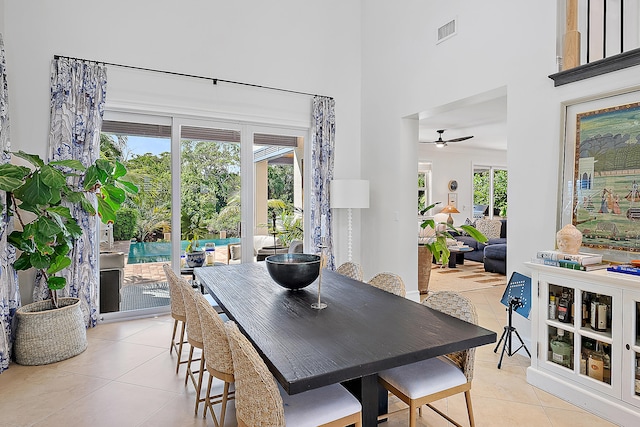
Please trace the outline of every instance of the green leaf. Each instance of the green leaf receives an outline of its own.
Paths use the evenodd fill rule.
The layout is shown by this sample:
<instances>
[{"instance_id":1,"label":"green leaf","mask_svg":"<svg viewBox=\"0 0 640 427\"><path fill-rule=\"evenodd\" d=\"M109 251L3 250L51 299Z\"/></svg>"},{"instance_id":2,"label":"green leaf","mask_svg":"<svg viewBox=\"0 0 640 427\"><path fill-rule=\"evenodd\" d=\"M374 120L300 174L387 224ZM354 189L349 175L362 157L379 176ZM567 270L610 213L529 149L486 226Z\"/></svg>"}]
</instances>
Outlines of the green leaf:
<instances>
[{"instance_id":1,"label":"green leaf","mask_svg":"<svg viewBox=\"0 0 640 427\"><path fill-rule=\"evenodd\" d=\"M58 256L63 255L61 256L65 256L68 255L69 251L70 251L71 247L66 241L62 240L58 240L58 243L54 249L55 249L53 253L54 253Z\"/></svg>"},{"instance_id":2,"label":"green leaf","mask_svg":"<svg viewBox=\"0 0 640 427\"><path fill-rule=\"evenodd\" d=\"M118 184L122 186L127 192L133 194L137 194L139 190L137 186L130 182L121 180L117 180Z\"/></svg>"},{"instance_id":3,"label":"green leaf","mask_svg":"<svg viewBox=\"0 0 640 427\"><path fill-rule=\"evenodd\" d=\"M52 290L63 290L66 285L66 278L62 277L55 276L51 276L49 277L48 278L48 288Z\"/></svg>"},{"instance_id":4,"label":"green leaf","mask_svg":"<svg viewBox=\"0 0 640 427\"><path fill-rule=\"evenodd\" d=\"M56 273L71 265L72 261L71 261L70 257L64 256L57 256L51 260L51 264L47 270L47 275L51 275Z\"/></svg>"},{"instance_id":5,"label":"green leaf","mask_svg":"<svg viewBox=\"0 0 640 427\"><path fill-rule=\"evenodd\" d=\"M66 184L66 179L62 172L56 169L49 165L46 165L41 168L40 175L42 182L53 189L59 189L63 188Z\"/></svg>"},{"instance_id":6,"label":"green leaf","mask_svg":"<svg viewBox=\"0 0 640 427\"><path fill-rule=\"evenodd\" d=\"M71 213L69 208L64 206L54 206L46 209L48 212L57 214L61 217L68 219L71 219L72 217Z\"/></svg>"},{"instance_id":7,"label":"green leaf","mask_svg":"<svg viewBox=\"0 0 640 427\"><path fill-rule=\"evenodd\" d=\"M31 266L37 269L47 269L49 266L50 262L50 258L47 256L42 255L41 253L36 251L37 252L32 253L30 257Z\"/></svg>"},{"instance_id":8,"label":"green leaf","mask_svg":"<svg viewBox=\"0 0 640 427\"><path fill-rule=\"evenodd\" d=\"M51 219L43 216L33 223L37 226L37 234L41 234L42 236L51 237L56 235L62 231L61 226Z\"/></svg>"},{"instance_id":9,"label":"green leaf","mask_svg":"<svg viewBox=\"0 0 640 427\"><path fill-rule=\"evenodd\" d=\"M126 167L121 163L117 161L116 160L116 164L115 169L112 175L112 178L116 180L121 177L125 175L127 171Z\"/></svg>"},{"instance_id":10,"label":"green leaf","mask_svg":"<svg viewBox=\"0 0 640 427\"><path fill-rule=\"evenodd\" d=\"M26 181L25 184L14 191L15 196L30 205L37 205L35 204L43 205L48 203L51 199L51 189L41 179L39 174L34 174L31 178Z\"/></svg>"},{"instance_id":11,"label":"green leaf","mask_svg":"<svg viewBox=\"0 0 640 427\"><path fill-rule=\"evenodd\" d=\"M114 172L114 164L109 161L105 159L97 159L95 163L98 169L102 171L107 175L112 175Z\"/></svg>"},{"instance_id":12,"label":"green leaf","mask_svg":"<svg viewBox=\"0 0 640 427\"><path fill-rule=\"evenodd\" d=\"M95 215L95 209L92 203L83 195L83 198L80 199L80 203L82 208L90 215Z\"/></svg>"},{"instance_id":13,"label":"green leaf","mask_svg":"<svg viewBox=\"0 0 640 427\"><path fill-rule=\"evenodd\" d=\"M69 235L73 237L73 238L77 238L81 236L83 232L82 228L75 221L71 221L66 224L66 229Z\"/></svg>"},{"instance_id":14,"label":"green leaf","mask_svg":"<svg viewBox=\"0 0 640 427\"><path fill-rule=\"evenodd\" d=\"M102 198L98 197L98 214L100 217L102 222L106 224L114 222L116 218L116 214L113 208Z\"/></svg>"},{"instance_id":15,"label":"green leaf","mask_svg":"<svg viewBox=\"0 0 640 427\"><path fill-rule=\"evenodd\" d=\"M84 179L83 186L85 190L89 190L93 188L99 179L99 173L98 168L94 165L92 165L87 168Z\"/></svg>"},{"instance_id":16,"label":"green leaf","mask_svg":"<svg viewBox=\"0 0 640 427\"><path fill-rule=\"evenodd\" d=\"M24 251L21 255L13 264L14 269L18 271L25 270L27 270L32 267L31 265L30 258L30 254Z\"/></svg>"},{"instance_id":17,"label":"green leaf","mask_svg":"<svg viewBox=\"0 0 640 427\"><path fill-rule=\"evenodd\" d=\"M30 169L23 167L10 164L2 164L0 167L0 190L12 192L19 187L24 184L24 178L30 173Z\"/></svg>"},{"instance_id":18,"label":"green leaf","mask_svg":"<svg viewBox=\"0 0 640 427\"><path fill-rule=\"evenodd\" d=\"M421 225L422 228L424 229L428 227L430 227L435 230L435 221L432 219L426 219Z\"/></svg>"},{"instance_id":19,"label":"green leaf","mask_svg":"<svg viewBox=\"0 0 640 427\"><path fill-rule=\"evenodd\" d=\"M66 200L67 200L72 203L80 203L82 199L86 197L84 193L82 192L77 192L73 191L68 188L67 187L64 191Z\"/></svg>"},{"instance_id":20,"label":"green leaf","mask_svg":"<svg viewBox=\"0 0 640 427\"><path fill-rule=\"evenodd\" d=\"M24 152L20 150L20 151L16 152L12 152L12 154L18 157L22 158L26 160L32 164L37 167L41 167L45 165L44 161L37 155L29 154Z\"/></svg>"},{"instance_id":21,"label":"green leaf","mask_svg":"<svg viewBox=\"0 0 640 427\"><path fill-rule=\"evenodd\" d=\"M126 195L124 190L116 187L110 184L103 185L100 190L103 194L107 193L108 197L113 203L110 203L113 207L115 203L119 207L126 199Z\"/></svg>"},{"instance_id":22,"label":"green leaf","mask_svg":"<svg viewBox=\"0 0 640 427\"><path fill-rule=\"evenodd\" d=\"M80 171L85 171L86 167L79 160L69 159L68 160L64 160L54 161L49 162L49 165L56 165L65 167Z\"/></svg>"},{"instance_id":23,"label":"green leaf","mask_svg":"<svg viewBox=\"0 0 640 427\"><path fill-rule=\"evenodd\" d=\"M20 250L24 252L29 252L34 251L36 247L33 241L31 240L30 235L23 232L18 231L14 231L7 237L7 241L15 247Z\"/></svg>"},{"instance_id":24,"label":"green leaf","mask_svg":"<svg viewBox=\"0 0 640 427\"><path fill-rule=\"evenodd\" d=\"M428 206L419 213L422 215L423 215L427 212L433 208L437 205L441 203L442 202L436 202Z\"/></svg>"},{"instance_id":25,"label":"green leaf","mask_svg":"<svg viewBox=\"0 0 640 427\"><path fill-rule=\"evenodd\" d=\"M463 230L477 241L482 243L487 242L488 238L474 227L469 225L463 225L459 227Z\"/></svg>"}]
</instances>

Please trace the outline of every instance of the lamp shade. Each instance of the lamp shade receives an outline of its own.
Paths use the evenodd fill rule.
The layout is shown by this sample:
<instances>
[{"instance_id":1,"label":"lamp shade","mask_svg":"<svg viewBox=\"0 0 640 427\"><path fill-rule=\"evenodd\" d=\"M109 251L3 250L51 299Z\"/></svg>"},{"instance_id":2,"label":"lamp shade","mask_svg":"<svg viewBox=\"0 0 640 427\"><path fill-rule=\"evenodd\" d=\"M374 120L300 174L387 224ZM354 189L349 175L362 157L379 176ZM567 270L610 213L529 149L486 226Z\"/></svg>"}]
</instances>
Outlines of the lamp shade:
<instances>
[{"instance_id":1,"label":"lamp shade","mask_svg":"<svg viewBox=\"0 0 640 427\"><path fill-rule=\"evenodd\" d=\"M340 180L332 180L330 183L330 204L331 208L369 208L369 180L343 179Z\"/></svg>"},{"instance_id":2,"label":"lamp shade","mask_svg":"<svg viewBox=\"0 0 640 427\"><path fill-rule=\"evenodd\" d=\"M456 213L460 213L456 208L456 207L451 205L447 205L442 209L441 213L449 213L447 214Z\"/></svg>"}]
</instances>

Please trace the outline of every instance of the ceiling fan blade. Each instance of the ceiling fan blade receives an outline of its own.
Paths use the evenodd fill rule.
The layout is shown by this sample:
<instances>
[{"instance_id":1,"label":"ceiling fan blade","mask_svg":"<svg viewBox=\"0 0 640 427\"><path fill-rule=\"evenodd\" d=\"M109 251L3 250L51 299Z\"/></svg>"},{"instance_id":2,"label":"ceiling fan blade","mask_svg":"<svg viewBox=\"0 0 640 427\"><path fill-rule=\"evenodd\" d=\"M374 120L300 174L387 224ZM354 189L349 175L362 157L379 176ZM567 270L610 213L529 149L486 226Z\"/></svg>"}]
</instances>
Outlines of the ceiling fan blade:
<instances>
[{"instance_id":1,"label":"ceiling fan blade","mask_svg":"<svg viewBox=\"0 0 640 427\"><path fill-rule=\"evenodd\" d=\"M467 140L473 138L473 136L464 136L466 137L461 137L447 140L444 142L458 142Z\"/></svg>"}]
</instances>

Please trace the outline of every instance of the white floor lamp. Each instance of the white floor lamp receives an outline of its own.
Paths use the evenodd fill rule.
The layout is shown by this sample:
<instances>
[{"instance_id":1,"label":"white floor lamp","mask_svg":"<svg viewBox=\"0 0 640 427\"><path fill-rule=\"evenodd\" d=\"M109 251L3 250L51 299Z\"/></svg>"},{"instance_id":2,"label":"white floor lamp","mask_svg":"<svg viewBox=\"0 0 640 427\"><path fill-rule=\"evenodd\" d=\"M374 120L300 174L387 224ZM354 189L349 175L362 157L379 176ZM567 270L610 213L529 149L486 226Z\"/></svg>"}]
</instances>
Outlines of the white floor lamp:
<instances>
[{"instance_id":1,"label":"white floor lamp","mask_svg":"<svg viewBox=\"0 0 640 427\"><path fill-rule=\"evenodd\" d=\"M330 184L330 207L337 209L348 208L348 261L352 261L352 208L369 208L369 181L365 180L346 179L340 180L332 180Z\"/></svg>"}]
</instances>

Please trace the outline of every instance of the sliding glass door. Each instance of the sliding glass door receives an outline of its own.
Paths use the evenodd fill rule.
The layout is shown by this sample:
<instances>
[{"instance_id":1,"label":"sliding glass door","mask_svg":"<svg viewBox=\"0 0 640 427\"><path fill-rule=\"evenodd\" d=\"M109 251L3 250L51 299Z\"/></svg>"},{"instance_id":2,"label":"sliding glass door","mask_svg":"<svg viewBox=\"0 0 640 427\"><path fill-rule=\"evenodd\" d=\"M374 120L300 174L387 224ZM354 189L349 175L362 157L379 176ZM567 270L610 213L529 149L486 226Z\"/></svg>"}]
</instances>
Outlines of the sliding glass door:
<instances>
[{"instance_id":1,"label":"sliding glass door","mask_svg":"<svg viewBox=\"0 0 640 427\"><path fill-rule=\"evenodd\" d=\"M126 165L130 180L138 185L140 191L119 214L114 226L101 230L101 311L103 318L150 314L169 311L168 287L162 268L163 263L170 263L176 271L183 268L185 250L190 243L208 251L207 263L214 265L251 262L262 259L273 251L286 251L293 240L303 240L304 206L303 188L306 129L292 129L202 120L113 113L104 119L102 155L116 157Z\"/></svg>"}]
</instances>

